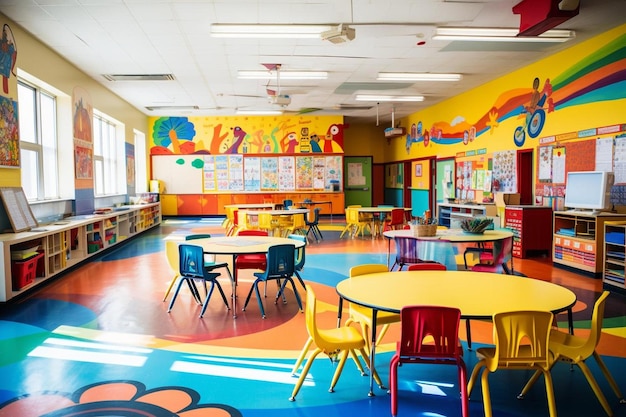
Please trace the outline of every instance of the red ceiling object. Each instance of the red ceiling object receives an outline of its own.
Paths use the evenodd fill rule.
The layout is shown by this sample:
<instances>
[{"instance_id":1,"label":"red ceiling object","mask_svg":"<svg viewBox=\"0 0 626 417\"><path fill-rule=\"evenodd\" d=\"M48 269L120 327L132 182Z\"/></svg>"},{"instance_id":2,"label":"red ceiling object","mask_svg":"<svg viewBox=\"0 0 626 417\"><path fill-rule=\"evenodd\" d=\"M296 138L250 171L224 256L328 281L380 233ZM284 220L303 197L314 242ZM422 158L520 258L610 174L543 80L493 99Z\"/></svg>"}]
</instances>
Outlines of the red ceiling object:
<instances>
[{"instance_id":1,"label":"red ceiling object","mask_svg":"<svg viewBox=\"0 0 626 417\"><path fill-rule=\"evenodd\" d=\"M575 16L579 14L580 0L523 0L512 8L513 14L520 14L520 30L517 36L537 36L557 26Z\"/></svg>"}]
</instances>

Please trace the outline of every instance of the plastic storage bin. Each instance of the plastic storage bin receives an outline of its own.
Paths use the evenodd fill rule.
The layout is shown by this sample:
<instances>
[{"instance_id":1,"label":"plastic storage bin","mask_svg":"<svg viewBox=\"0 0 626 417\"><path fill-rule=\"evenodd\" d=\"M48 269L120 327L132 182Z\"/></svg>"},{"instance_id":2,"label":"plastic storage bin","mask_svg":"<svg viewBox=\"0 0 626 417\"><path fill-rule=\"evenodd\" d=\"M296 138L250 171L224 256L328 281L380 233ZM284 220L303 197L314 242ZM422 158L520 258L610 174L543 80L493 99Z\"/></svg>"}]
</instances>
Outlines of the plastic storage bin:
<instances>
[{"instance_id":1,"label":"plastic storage bin","mask_svg":"<svg viewBox=\"0 0 626 417\"><path fill-rule=\"evenodd\" d=\"M37 267L44 255L44 253L39 253L39 254L22 261L12 261L11 267L13 290L20 290L29 284L33 282L37 274L37 272L43 269Z\"/></svg>"}]
</instances>

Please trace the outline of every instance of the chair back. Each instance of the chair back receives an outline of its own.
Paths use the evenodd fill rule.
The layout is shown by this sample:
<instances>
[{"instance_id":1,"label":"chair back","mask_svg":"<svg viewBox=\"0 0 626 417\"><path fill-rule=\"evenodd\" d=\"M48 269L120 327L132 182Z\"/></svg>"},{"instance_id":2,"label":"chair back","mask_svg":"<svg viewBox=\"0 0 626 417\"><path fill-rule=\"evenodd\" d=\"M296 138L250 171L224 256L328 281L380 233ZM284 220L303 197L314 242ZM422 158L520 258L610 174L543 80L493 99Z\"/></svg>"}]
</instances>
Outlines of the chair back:
<instances>
[{"instance_id":1,"label":"chair back","mask_svg":"<svg viewBox=\"0 0 626 417\"><path fill-rule=\"evenodd\" d=\"M264 230L259 230L250 229L246 230L243 230L239 231L238 236L268 236L268 232Z\"/></svg>"},{"instance_id":2,"label":"chair back","mask_svg":"<svg viewBox=\"0 0 626 417\"><path fill-rule=\"evenodd\" d=\"M291 216L293 220L292 225L292 229L295 230L301 229L305 228L306 224L304 213L296 213L298 214L294 214Z\"/></svg>"},{"instance_id":3,"label":"chair back","mask_svg":"<svg viewBox=\"0 0 626 417\"><path fill-rule=\"evenodd\" d=\"M401 311L401 337L398 346L398 352L400 356L400 361L410 361L414 358L435 359L443 359L456 358L462 354L459 348L459 327L461 311L457 308L438 306L406 306Z\"/></svg>"},{"instance_id":4,"label":"chair back","mask_svg":"<svg viewBox=\"0 0 626 417\"><path fill-rule=\"evenodd\" d=\"M538 365L547 370L550 366L550 353L548 347L549 335L553 320L553 313L545 311L514 311L497 313L493 316L494 330L495 353L492 361L486 359L486 366L492 373L499 367L525 367Z\"/></svg>"},{"instance_id":5,"label":"chair back","mask_svg":"<svg viewBox=\"0 0 626 417\"><path fill-rule=\"evenodd\" d=\"M291 244L282 244L270 246L267 255L266 254L267 266L264 275L265 279L269 278L284 277L290 277L294 274L295 268L295 245Z\"/></svg>"},{"instance_id":6,"label":"chair back","mask_svg":"<svg viewBox=\"0 0 626 417\"><path fill-rule=\"evenodd\" d=\"M191 234L193 235L189 235L185 236L185 240L188 241L192 240L209 238L212 236L209 234Z\"/></svg>"},{"instance_id":7,"label":"chair back","mask_svg":"<svg viewBox=\"0 0 626 417\"><path fill-rule=\"evenodd\" d=\"M179 274L179 251L178 247L179 245L177 241L171 240L166 240L165 243L166 256L170 269L177 274Z\"/></svg>"},{"instance_id":8,"label":"chair back","mask_svg":"<svg viewBox=\"0 0 626 417\"><path fill-rule=\"evenodd\" d=\"M433 262L427 261L422 263L412 264L407 267L408 272L409 271L430 270L435 270L446 271L447 269L446 265L442 264L438 262Z\"/></svg>"},{"instance_id":9,"label":"chair back","mask_svg":"<svg viewBox=\"0 0 626 417\"><path fill-rule=\"evenodd\" d=\"M287 199L283 200L283 208L286 209L287 209L293 205L293 201L290 199Z\"/></svg>"},{"instance_id":10,"label":"chair back","mask_svg":"<svg viewBox=\"0 0 626 417\"><path fill-rule=\"evenodd\" d=\"M357 265L350 268L349 273L349 277L354 277L369 274L375 273L388 272L388 268L387 265L381 264L360 264L362 265Z\"/></svg>"},{"instance_id":11,"label":"chair back","mask_svg":"<svg viewBox=\"0 0 626 417\"><path fill-rule=\"evenodd\" d=\"M295 262L294 267L296 271L300 271L303 269L305 262L305 249L307 241L306 236L297 234L288 234L288 238L304 242L304 246L295 249Z\"/></svg>"},{"instance_id":12,"label":"chair back","mask_svg":"<svg viewBox=\"0 0 626 417\"><path fill-rule=\"evenodd\" d=\"M272 214L268 213L259 213L258 218L258 225L259 229L267 231L273 231L276 226L273 221L273 217Z\"/></svg>"},{"instance_id":13,"label":"chair back","mask_svg":"<svg viewBox=\"0 0 626 417\"><path fill-rule=\"evenodd\" d=\"M603 291L603 292L595 303L593 309L591 320L591 327L589 336L584 345L579 348L578 352L581 358L585 358L590 357L594 352L600 340L602 328L602 323L604 316L604 312L606 300L610 293L609 291Z\"/></svg>"},{"instance_id":14,"label":"chair back","mask_svg":"<svg viewBox=\"0 0 626 417\"><path fill-rule=\"evenodd\" d=\"M507 263L512 259L513 237L507 237L507 238L493 242L494 260L493 262L496 267L500 273L504 272L506 268Z\"/></svg>"},{"instance_id":15,"label":"chair back","mask_svg":"<svg viewBox=\"0 0 626 417\"><path fill-rule=\"evenodd\" d=\"M313 209L314 215L314 216L313 220L307 220L307 225L317 225L319 222L319 217L320 209L321 208L317 207Z\"/></svg>"},{"instance_id":16,"label":"chair back","mask_svg":"<svg viewBox=\"0 0 626 417\"><path fill-rule=\"evenodd\" d=\"M205 278L204 271L205 273L204 262L204 255L202 247L194 245L185 244L181 244L178 246L179 252L179 272L181 276L193 278Z\"/></svg>"},{"instance_id":17,"label":"chair back","mask_svg":"<svg viewBox=\"0 0 626 417\"><path fill-rule=\"evenodd\" d=\"M404 209L402 208L395 208L391 210L390 217L390 224L388 225L392 226L403 225L405 220L405 216Z\"/></svg>"}]
</instances>

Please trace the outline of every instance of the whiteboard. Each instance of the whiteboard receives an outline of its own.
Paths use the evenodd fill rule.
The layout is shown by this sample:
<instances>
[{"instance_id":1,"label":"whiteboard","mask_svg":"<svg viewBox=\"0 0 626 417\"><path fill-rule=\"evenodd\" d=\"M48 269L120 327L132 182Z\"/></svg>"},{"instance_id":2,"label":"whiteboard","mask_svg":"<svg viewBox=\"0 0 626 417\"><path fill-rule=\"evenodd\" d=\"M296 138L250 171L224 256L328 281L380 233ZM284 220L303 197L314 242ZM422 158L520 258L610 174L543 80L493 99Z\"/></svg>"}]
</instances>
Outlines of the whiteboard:
<instances>
[{"instance_id":1,"label":"whiteboard","mask_svg":"<svg viewBox=\"0 0 626 417\"><path fill-rule=\"evenodd\" d=\"M197 155L152 155L152 179L159 180L163 182L165 194L203 194L203 177L204 155L199 154Z\"/></svg>"}]
</instances>

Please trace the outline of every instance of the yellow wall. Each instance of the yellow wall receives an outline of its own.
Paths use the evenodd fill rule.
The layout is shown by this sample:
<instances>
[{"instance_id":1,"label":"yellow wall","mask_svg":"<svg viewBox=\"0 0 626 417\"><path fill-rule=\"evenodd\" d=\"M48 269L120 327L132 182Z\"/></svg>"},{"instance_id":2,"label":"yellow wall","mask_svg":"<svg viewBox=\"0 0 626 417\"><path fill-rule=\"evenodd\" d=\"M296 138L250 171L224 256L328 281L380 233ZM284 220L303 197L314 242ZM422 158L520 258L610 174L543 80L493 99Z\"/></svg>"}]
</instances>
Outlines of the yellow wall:
<instances>
[{"instance_id":1,"label":"yellow wall","mask_svg":"<svg viewBox=\"0 0 626 417\"><path fill-rule=\"evenodd\" d=\"M350 156L363 156L372 155L374 164L385 162L385 148L388 147L386 139L384 137L384 127L363 123L349 123L349 127L345 131L345 141L344 145L345 155Z\"/></svg>"},{"instance_id":2,"label":"yellow wall","mask_svg":"<svg viewBox=\"0 0 626 417\"><path fill-rule=\"evenodd\" d=\"M535 77L540 78L540 89L548 79L553 84L563 81L567 76L573 75L586 63L594 60L601 49L612 43L614 48L624 48L626 41L626 24L599 36L497 79L471 91L464 93L404 118L399 122L409 130L411 125L421 122L425 130L435 127L448 132L458 132L477 124L483 115L488 117L494 108L501 108L506 100L517 96L529 98L532 91L532 84ZM540 138L626 122L626 100L621 87L622 95L616 99L595 100L572 105L547 113L545 124L538 138L532 139L527 136L524 145L520 149L537 147ZM505 119L469 143L444 144L431 140L428 146L424 146L423 142L413 143L407 153L405 137L392 139L393 148L387 156L387 161L397 161L429 156L447 157L485 148L488 153L516 148L513 138L516 127L524 123L524 115ZM578 86L574 83L561 85L560 89L553 91L551 97L557 102L567 94L576 92L575 88L579 86L584 87L584 77L580 77ZM606 65L603 70L612 72L623 71L623 59L610 66Z\"/></svg>"}]
</instances>

